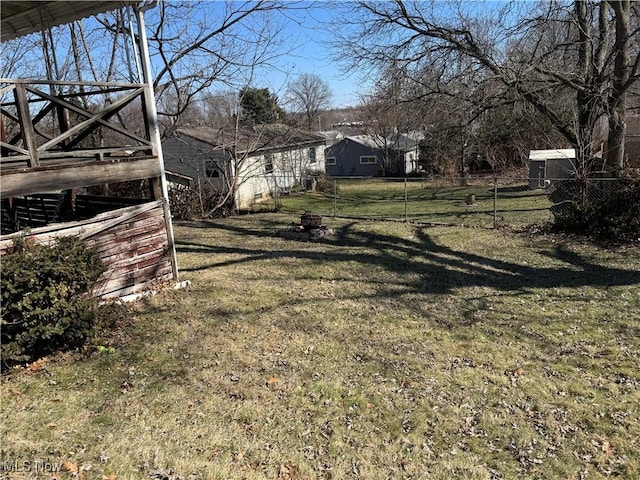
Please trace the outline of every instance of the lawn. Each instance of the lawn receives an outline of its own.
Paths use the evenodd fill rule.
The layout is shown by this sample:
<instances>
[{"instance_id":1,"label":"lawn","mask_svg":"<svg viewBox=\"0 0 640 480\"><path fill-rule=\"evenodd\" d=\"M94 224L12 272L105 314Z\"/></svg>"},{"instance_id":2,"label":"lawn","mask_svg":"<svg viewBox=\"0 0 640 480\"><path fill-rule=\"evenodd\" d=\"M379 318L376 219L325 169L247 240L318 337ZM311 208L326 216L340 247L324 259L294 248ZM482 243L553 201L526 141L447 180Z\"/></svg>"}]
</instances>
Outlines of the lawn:
<instances>
[{"instance_id":1,"label":"lawn","mask_svg":"<svg viewBox=\"0 0 640 480\"><path fill-rule=\"evenodd\" d=\"M281 197L282 211L290 213L301 213L307 210L314 210L324 214L360 218L387 218L416 220L438 224L487 226L500 225L524 225L543 222L551 220L550 203L546 190L529 190L528 182L499 179L494 187L494 179L473 179L465 186L454 185L455 181L410 179L394 179L366 178L362 179L336 179L336 194L330 189L324 192L303 192ZM468 205L465 198L473 194L475 201Z\"/></svg>"},{"instance_id":2,"label":"lawn","mask_svg":"<svg viewBox=\"0 0 640 480\"><path fill-rule=\"evenodd\" d=\"M187 290L169 291L133 305L113 332L100 335L86 351L59 356L2 377L2 464L6 478L52 478L51 473L33 469L36 460L53 467L66 462L56 478L135 479L145 478L188 479L565 479L640 478L640 251L635 247L604 249L576 240L498 230L326 218L326 223L337 231L334 239L324 243L302 243L279 238L273 233L298 218L292 214L260 214L175 226L182 278L193 282Z\"/></svg>"}]
</instances>

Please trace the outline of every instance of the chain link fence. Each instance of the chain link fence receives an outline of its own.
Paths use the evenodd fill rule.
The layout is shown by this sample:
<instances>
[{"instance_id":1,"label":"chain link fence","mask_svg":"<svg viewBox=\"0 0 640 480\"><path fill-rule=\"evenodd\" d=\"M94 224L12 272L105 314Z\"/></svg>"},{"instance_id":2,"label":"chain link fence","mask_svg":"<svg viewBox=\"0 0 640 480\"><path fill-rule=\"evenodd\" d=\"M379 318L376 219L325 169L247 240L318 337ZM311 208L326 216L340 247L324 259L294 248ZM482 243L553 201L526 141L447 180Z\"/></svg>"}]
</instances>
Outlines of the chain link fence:
<instances>
[{"instance_id":1,"label":"chain link fence","mask_svg":"<svg viewBox=\"0 0 640 480\"><path fill-rule=\"evenodd\" d=\"M577 203L587 205L591 202L605 202L625 181L618 179L592 179L582 182L571 179L549 179L542 182L538 179L497 177L459 178L341 178L326 178L321 183L306 185L307 189L279 192L270 200L279 211L300 214L310 210L326 216L413 221L438 224L495 227L502 225L520 226L551 221L556 215L571 214L571 207Z\"/></svg>"}]
</instances>

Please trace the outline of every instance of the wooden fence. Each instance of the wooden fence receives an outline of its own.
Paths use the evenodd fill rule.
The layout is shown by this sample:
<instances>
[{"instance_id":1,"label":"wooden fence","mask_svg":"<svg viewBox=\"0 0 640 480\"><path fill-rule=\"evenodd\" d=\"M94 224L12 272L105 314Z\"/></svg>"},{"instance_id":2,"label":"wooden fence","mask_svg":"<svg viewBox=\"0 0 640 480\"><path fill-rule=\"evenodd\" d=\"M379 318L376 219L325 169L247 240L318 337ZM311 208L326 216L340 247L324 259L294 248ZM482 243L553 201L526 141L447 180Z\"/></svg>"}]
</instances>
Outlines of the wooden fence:
<instances>
[{"instance_id":1,"label":"wooden fence","mask_svg":"<svg viewBox=\"0 0 640 480\"><path fill-rule=\"evenodd\" d=\"M50 225L34 229L29 232L0 236L0 255L4 255L11 249L15 235L25 235L40 244L50 244L57 238L65 236L78 236L96 248L107 269L95 285L94 296L102 298L110 298L130 294L148 287L150 282L166 281L172 279L172 268L162 200L142 204L101 213L91 219Z\"/></svg>"}]
</instances>

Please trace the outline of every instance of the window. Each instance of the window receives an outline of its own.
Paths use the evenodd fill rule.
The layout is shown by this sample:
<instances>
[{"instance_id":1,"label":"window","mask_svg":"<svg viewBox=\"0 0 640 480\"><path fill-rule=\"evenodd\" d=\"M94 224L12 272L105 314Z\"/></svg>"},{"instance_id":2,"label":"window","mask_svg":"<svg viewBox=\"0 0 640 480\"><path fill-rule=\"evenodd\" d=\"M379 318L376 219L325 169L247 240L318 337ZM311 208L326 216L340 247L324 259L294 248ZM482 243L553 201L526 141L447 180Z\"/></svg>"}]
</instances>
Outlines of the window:
<instances>
[{"instance_id":1,"label":"window","mask_svg":"<svg viewBox=\"0 0 640 480\"><path fill-rule=\"evenodd\" d=\"M316 163L316 148L314 147L309 147L309 163L312 164Z\"/></svg>"},{"instance_id":2,"label":"window","mask_svg":"<svg viewBox=\"0 0 640 480\"><path fill-rule=\"evenodd\" d=\"M325 161L325 164L328 165L336 165L336 158L334 157L327 157Z\"/></svg>"},{"instance_id":3,"label":"window","mask_svg":"<svg viewBox=\"0 0 640 480\"><path fill-rule=\"evenodd\" d=\"M360 159L360 163L363 164L373 164L377 163L377 157L374 155L370 156L361 156Z\"/></svg>"},{"instance_id":4,"label":"window","mask_svg":"<svg viewBox=\"0 0 640 480\"><path fill-rule=\"evenodd\" d=\"M213 160L207 160L205 163L205 173L206 177L213 178L219 178L220 176L220 172L217 164L218 163Z\"/></svg>"},{"instance_id":5,"label":"window","mask_svg":"<svg viewBox=\"0 0 640 480\"><path fill-rule=\"evenodd\" d=\"M265 173L272 173L274 169L273 164L273 156L272 154L268 154L264 156L265 160Z\"/></svg>"}]
</instances>

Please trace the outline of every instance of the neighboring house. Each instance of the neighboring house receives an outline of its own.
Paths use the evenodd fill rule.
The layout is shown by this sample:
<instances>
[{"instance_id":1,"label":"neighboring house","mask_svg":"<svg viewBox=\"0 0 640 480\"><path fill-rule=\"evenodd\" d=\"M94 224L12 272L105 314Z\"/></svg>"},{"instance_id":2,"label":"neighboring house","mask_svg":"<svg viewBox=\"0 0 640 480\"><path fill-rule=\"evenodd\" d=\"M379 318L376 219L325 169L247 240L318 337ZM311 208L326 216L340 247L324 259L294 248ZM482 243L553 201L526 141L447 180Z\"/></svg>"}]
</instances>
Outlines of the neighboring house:
<instances>
[{"instance_id":1,"label":"neighboring house","mask_svg":"<svg viewBox=\"0 0 640 480\"><path fill-rule=\"evenodd\" d=\"M328 131L320 131L316 133L326 138L326 147L330 146L336 143L342 139L346 137L344 134L337 130L332 130Z\"/></svg>"},{"instance_id":2,"label":"neighboring house","mask_svg":"<svg viewBox=\"0 0 640 480\"><path fill-rule=\"evenodd\" d=\"M630 168L640 169L640 135L636 134L626 135L625 149L626 161L625 165Z\"/></svg>"},{"instance_id":3,"label":"neighboring house","mask_svg":"<svg viewBox=\"0 0 640 480\"><path fill-rule=\"evenodd\" d=\"M395 135L385 140L378 141L368 134L346 137L325 149L326 173L331 176L366 176L393 175L402 176L417 171L418 153L418 141L404 135ZM387 168L385 173L385 162L387 158Z\"/></svg>"},{"instance_id":4,"label":"neighboring house","mask_svg":"<svg viewBox=\"0 0 640 480\"><path fill-rule=\"evenodd\" d=\"M170 182L195 186L209 185L223 192L228 192L231 185L235 185L234 204L236 208L243 209L271 197L276 190L288 190L303 183L309 170L325 171L324 153L325 137L279 124L248 127L215 129L211 128L178 129L173 137L163 141L167 176Z\"/></svg>"},{"instance_id":5,"label":"neighboring house","mask_svg":"<svg viewBox=\"0 0 640 480\"><path fill-rule=\"evenodd\" d=\"M529 156L529 175L530 189L543 188L545 185L545 180L550 180L562 178L568 178L575 174L575 159L576 157L574 149L552 149L550 150L531 150Z\"/></svg>"},{"instance_id":6,"label":"neighboring house","mask_svg":"<svg viewBox=\"0 0 640 480\"><path fill-rule=\"evenodd\" d=\"M399 152L404 158L404 174L416 173L418 170L418 161L419 157L420 141L424 139L424 133L420 132L410 132L403 134L398 134L391 136L388 140L392 147Z\"/></svg>"}]
</instances>

